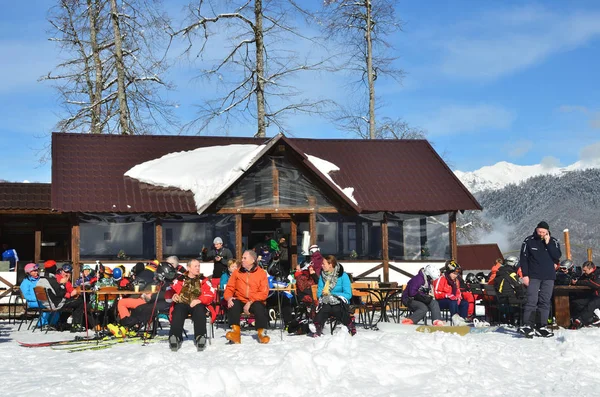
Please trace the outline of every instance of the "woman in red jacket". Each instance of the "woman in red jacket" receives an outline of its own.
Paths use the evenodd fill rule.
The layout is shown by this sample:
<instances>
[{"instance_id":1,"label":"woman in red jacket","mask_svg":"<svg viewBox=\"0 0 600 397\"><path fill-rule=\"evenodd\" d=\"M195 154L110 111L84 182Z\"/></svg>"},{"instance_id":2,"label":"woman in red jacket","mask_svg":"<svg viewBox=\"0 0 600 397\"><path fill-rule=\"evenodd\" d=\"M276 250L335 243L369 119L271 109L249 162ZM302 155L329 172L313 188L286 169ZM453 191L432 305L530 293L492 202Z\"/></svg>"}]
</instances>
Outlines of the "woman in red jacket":
<instances>
[{"instance_id":1,"label":"woman in red jacket","mask_svg":"<svg viewBox=\"0 0 600 397\"><path fill-rule=\"evenodd\" d=\"M463 299L460 289L460 284L458 278L460 271L460 266L453 260L451 260L446 263L444 275L436 280L434 282L434 296L439 303L440 309L449 309L454 324L459 324L464 325L465 319L468 313L468 302ZM456 318L454 314L458 314L461 318Z\"/></svg>"},{"instance_id":2,"label":"woman in red jacket","mask_svg":"<svg viewBox=\"0 0 600 397\"><path fill-rule=\"evenodd\" d=\"M206 343L206 322L207 306L210 305L214 298L215 291L209 279L200 276L200 262L193 258L188 264L188 270L181 279L176 280L173 284L171 290L167 292L172 294L171 319L171 326L169 334L169 343L172 351L176 351L181 347L183 327L186 318L190 313L194 324L194 341L198 351L204 350ZM170 298L165 295L165 299Z\"/></svg>"}]
</instances>

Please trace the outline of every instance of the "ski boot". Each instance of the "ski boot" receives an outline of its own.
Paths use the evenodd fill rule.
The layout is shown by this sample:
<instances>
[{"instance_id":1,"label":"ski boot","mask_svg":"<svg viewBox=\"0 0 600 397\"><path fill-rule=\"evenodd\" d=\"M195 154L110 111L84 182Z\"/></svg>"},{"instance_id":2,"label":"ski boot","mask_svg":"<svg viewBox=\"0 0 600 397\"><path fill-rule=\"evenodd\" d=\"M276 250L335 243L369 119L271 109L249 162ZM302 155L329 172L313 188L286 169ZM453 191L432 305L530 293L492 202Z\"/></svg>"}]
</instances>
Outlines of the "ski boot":
<instances>
[{"instance_id":1,"label":"ski boot","mask_svg":"<svg viewBox=\"0 0 600 397\"><path fill-rule=\"evenodd\" d=\"M198 352L205 350L206 346L207 339L205 335L200 335L196 337L194 342Z\"/></svg>"},{"instance_id":2,"label":"ski boot","mask_svg":"<svg viewBox=\"0 0 600 397\"><path fill-rule=\"evenodd\" d=\"M258 328L258 339L259 343L264 344L265 344L269 343L270 339L270 337L266 335L266 331L264 328L260 328L259 330Z\"/></svg>"},{"instance_id":3,"label":"ski boot","mask_svg":"<svg viewBox=\"0 0 600 397\"><path fill-rule=\"evenodd\" d=\"M171 351L176 352L181 348L182 342L178 337L174 335L170 335L169 338L169 346L171 350Z\"/></svg>"},{"instance_id":4,"label":"ski boot","mask_svg":"<svg viewBox=\"0 0 600 397\"><path fill-rule=\"evenodd\" d=\"M232 325L232 330L226 333L226 339L230 341L231 343L236 344L240 344L241 342L241 333L240 326L238 325Z\"/></svg>"}]
</instances>

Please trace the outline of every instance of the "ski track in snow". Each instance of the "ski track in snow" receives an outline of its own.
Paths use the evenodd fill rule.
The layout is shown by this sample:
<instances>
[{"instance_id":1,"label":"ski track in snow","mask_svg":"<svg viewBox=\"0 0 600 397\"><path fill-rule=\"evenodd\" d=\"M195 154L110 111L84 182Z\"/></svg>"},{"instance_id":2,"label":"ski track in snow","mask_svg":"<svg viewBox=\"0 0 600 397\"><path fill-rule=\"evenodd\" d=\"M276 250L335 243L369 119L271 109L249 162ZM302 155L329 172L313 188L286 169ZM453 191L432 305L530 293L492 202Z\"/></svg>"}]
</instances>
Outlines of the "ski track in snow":
<instances>
[{"instance_id":1,"label":"ski track in snow","mask_svg":"<svg viewBox=\"0 0 600 397\"><path fill-rule=\"evenodd\" d=\"M528 340L509 333L486 333L461 336L444 333L417 333L409 326L398 325L398 332L359 329L355 338L338 328L335 334L313 339L305 336L285 336L281 342L279 329L270 331L271 342L267 345L258 345L254 331L242 331L242 345L226 345L223 328L216 329L215 338L204 352L196 352L191 337L194 329L189 319L185 325L189 337L177 353L171 352L165 340L145 346L137 343L117 345L104 350L69 353L48 348L23 348L16 341L32 342L69 339L76 334L51 332L47 334L27 331L0 320L0 355L5 362L2 378L2 394L8 396L70 396L84 392L96 396L254 396L258 395L281 396L437 396L447 394L477 396L596 396L600 382L597 372L598 341L600 329L558 330L554 338ZM166 324L160 334L168 333Z\"/></svg>"}]
</instances>

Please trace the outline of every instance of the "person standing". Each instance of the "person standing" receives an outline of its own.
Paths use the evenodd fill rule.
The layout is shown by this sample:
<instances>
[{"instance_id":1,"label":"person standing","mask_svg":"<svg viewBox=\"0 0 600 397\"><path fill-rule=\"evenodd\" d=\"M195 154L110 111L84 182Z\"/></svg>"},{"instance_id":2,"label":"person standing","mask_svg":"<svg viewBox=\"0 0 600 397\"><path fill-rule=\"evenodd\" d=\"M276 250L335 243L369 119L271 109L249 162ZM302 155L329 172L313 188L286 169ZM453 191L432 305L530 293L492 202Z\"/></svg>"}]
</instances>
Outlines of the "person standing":
<instances>
[{"instance_id":1,"label":"person standing","mask_svg":"<svg viewBox=\"0 0 600 397\"><path fill-rule=\"evenodd\" d=\"M561 255L560 243L550 234L548 222L542 221L536 227L533 234L525 239L522 244L519 263L523 274L523 283L527 288L527 302L524 308L524 324L518 331L529 339L534 336L551 337L555 334L546 324L550 313L550 303L556 277L555 268L555 263L559 263ZM540 324L535 324L536 312L539 312Z\"/></svg>"},{"instance_id":2,"label":"person standing","mask_svg":"<svg viewBox=\"0 0 600 397\"><path fill-rule=\"evenodd\" d=\"M213 285L218 285L222 274L227 272L228 261L233 258L232 252L227 248L223 246L223 241L220 237L216 237L213 241L213 247L208 252L207 256L207 260L213 260L214 264L212 278L215 279L220 279L218 280L213 280Z\"/></svg>"}]
</instances>

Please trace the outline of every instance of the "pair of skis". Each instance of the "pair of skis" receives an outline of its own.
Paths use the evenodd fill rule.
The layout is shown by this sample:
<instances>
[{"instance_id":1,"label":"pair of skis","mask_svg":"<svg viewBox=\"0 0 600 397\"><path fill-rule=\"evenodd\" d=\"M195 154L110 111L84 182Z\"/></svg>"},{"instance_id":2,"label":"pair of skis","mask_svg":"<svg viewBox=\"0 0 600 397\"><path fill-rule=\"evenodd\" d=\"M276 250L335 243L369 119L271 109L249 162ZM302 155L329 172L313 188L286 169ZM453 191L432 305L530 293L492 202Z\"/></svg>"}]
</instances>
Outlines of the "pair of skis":
<instances>
[{"instance_id":1,"label":"pair of skis","mask_svg":"<svg viewBox=\"0 0 600 397\"><path fill-rule=\"evenodd\" d=\"M22 346L28 348L34 348L49 347L55 350L60 350L69 352L91 350L100 350L108 348L118 344L127 343L141 343L146 344L166 340L166 337L157 337L150 339L145 338L141 336L134 336L136 337L120 338L109 337L99 338L92 338L88 339L84 338L79 338L68 340L41 342L35 343L17 342Z\"/></svg>"}]
</instances>

